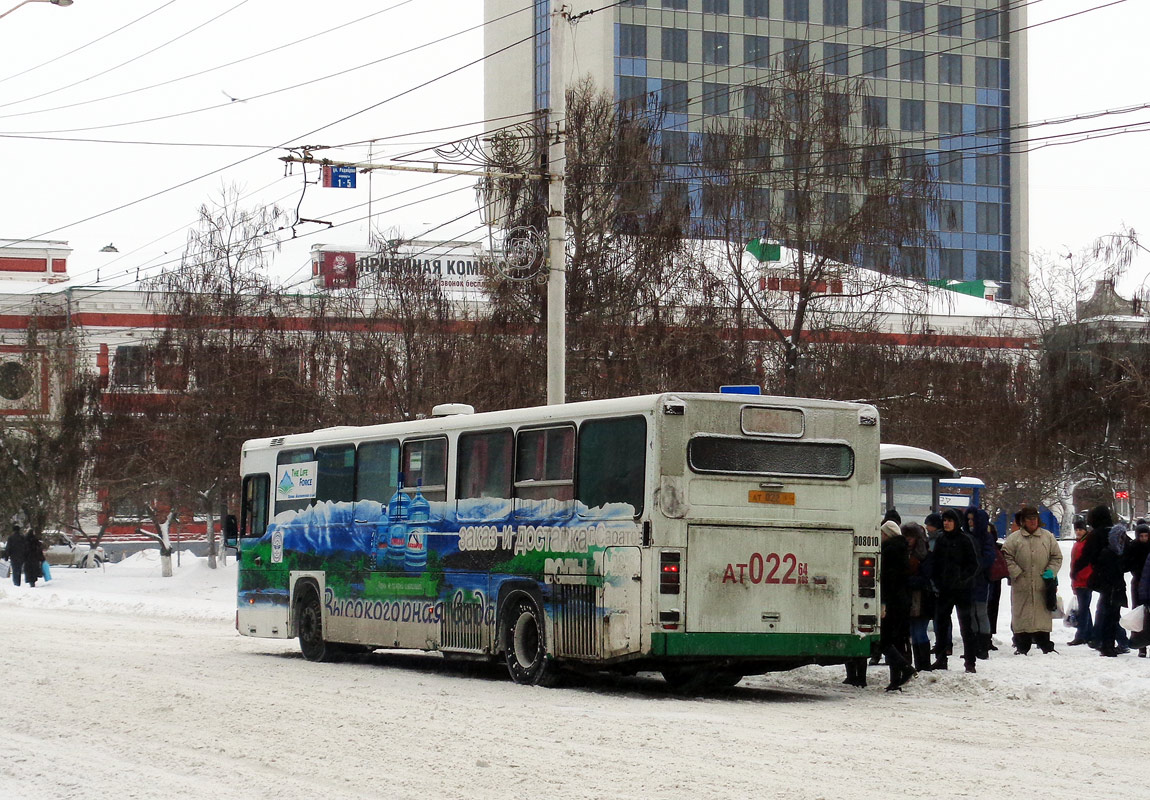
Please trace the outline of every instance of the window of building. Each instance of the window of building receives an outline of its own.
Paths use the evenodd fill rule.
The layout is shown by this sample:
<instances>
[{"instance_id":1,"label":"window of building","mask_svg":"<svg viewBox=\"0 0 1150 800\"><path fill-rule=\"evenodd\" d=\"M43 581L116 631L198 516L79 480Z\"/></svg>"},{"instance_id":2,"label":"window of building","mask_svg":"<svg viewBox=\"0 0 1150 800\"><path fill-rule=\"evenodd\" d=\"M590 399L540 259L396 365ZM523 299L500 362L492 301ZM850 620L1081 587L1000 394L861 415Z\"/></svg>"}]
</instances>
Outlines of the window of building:
<instances>
[{"instance_id":1,"label":"window of building","mask_svg":"<svg viewBox=\"0 0 1150 800\"><path fill-rule=\"evenodd\" d=\"M944 248L940 250L940 278L944 280L963 280L964 273L963 258L963 251L958 249Z\"/></svg>"},{"instance_id":2,"label":"window of building","mask_svg":"<svg viewBox=\"0 0 1150 800\"><path fill-rule=\"evenodd\" d=\"M994 89L1001 88L1000 73L1000 60L995 58L985 57L976 57L975 62L975 83L978 88L990 88Z\"/></svg>"},{"instance_id":3,"label":"window of building","mask_svg":"<svg viewBox=\"0 0 1150 800\"><path fill-rule=\"evenodd\" d=\"M661 141L662 159L665 164L681 164L687 162L689 155L689 134L684 131L673 131L665 130L660 133Z\"/></svg>"},{"instance_id":4,"label":"window of building","mask_svg":"<svg viewBox=\"0 0 1150 800\"><path fill-rule=\"evenodd\" d=\"M748 118L755 119L767 119L769 111L769 91L764 87L749 86L744 88L744 113Z\"/></svg>"},{"instance_id":5,"label":"window of building","mask_svg":"<svg viewBox=\"0 0 1150 800\"><path fill-rule=\"evenodd\" d=\"M574 468L575 432L573 427L562 426L543 429L520 431L517 438L517 448L515 493L518 498L533 500L557 499L570 500L574 495Z\"/></svg>"},{"instance_id":6,"label":"window of building","mask_svg":"<svg viewBox=\"0 0 1150 800\"><path fill-rule=\"evenodd\" d=\"M874 146L868 146L863 149L863 172L870 177L883 177L889 174L891 156L889 148L879 145Z\"/></svg>"},{"instance_id":7,"label":"window of building","mask_svg":"<svg viewBox=\"0 0 1150 800\"><path fill-rule=\"evenodd\" d=\"M809 141L789 139L783 142L783 169L799 169L804 170L809 168L811 163L811 146Z\"/></svg>"},{"instance_id":8,"label":"window of building","mask_svg":"<svg viewBox=\"0 0 1150 800\"><path fill-rule=\"evenodd\" d=\"M900 155L902 166L902 176L908 180L923 181L929 177L929 163L923 150L912 148L903 148Z\"/></svg>"},{"instance_id":9,"label":"window of building","mask_svg":"<svg viewBox=\"0 0 1150 800\"><path fill-rule=\"evenodd\" d=\"M804 71L809 69L810 60L809 55L809 44L806 40L792 39L784 39L783 57L786 68L797 70Z\"/></svg>"},{"instance_id":10,"label":"window of building","mask_svg":"<svg viewBox=\"0 0 1150 800\"><path fill-rule=\"evenodd\" d=\"M904 49L900 51L900 80L921 82L925 80L925 55L923 51Z\"/></svg>"},{"instance_id":11,"label":"window of building","mask_svg":"<svg viewBox=\"0 0 1150 800\"><path fill-rule=\"evenodd\" d=\"M513 436L510 430L460 434L458 445L457 494L458 499L487 498L511 499L512 473Z\"/></svg>"},{"instance_id":12,"label":"window of building","mask_svg":"<svg viewBox=\"0 0 1150 800\"><path fill-rule=\"evenodd\" d=\"M863 27L870 29L885 29L887 26L887 0L863 0Z\"/></svg>"},{"instance_id":13,"label":"window of building","mask_svg":"<svg viewBox=\"0 0 1150 800\"><path fill-rule=\"evenodd\" d=\"M841 128L847 127L850 123L851 106L849 95L835 92L826 92L823 96L824 118L828 125Z\"/></svg>"},{"instance_id":14,"label":"window of building","mask_svg":"<svg viewBox=\"0 0 1150 800\"><path fill-rule=\"evenodd\" d=\"M641 108L645 104L646 88L646 78L639 76L619 76L620 86L619 96L621 101L628 106Z\"/></svg>"},{"instance_id":15,"label":"window of building","mask_svg":"<svg viewBox=\"0 0 1150 800\"><path fill-rule=\"evenodd\" d=\"M904 131L925 131L925 100L901 99L900 104L900 128Z\"/></svg>"},{"instance_id":16,"label":"window of building","mask_svg":"<svg viewBox=\"0 0 1150 800\"><path fill-rule=\"evenodd\" d=\"M747 35L744 38L744 60L746 65L765 68L769 66L769 40L767 36Z\"/></svg>"},{"instance_id":17,"label":"window of building","mask_svg":"<svg viewBox=\"0 0 1150 800\"><path fill-rule=\"evenodd\" d=\"M926 253L925 248L918 246L900 246L899 251L899 266L901 274L921 278L925 276L926 268Z\"/></svg>"},{"instance_id":18,"label":"window of building","mask_svg":"<svg viewBox=\"0 0 1150 800\"><path fill-rule=\"evenodd\" d=\"M662 0L662 8L677 10L687 10L688 3L687 0Z\"/></svg>"},{"instance_id":19,"label":"window of building","mask_svg":"<svg viewBox=\"0 0 1150 800\"><path fill-rule=\"evenodd\" d=\"M939 168L938 173L940 182L959 184L964 183L963 172L964 155L960 152L948 152L944 151L940 153Z\"/></svg>"},{"instance_id":20,"label":"window of building","mask_svg":"<svg viewBox=\"0 0 1150 800\"><path fill-rule=\"evenodd\" d=\"M958 103L939 103L939 132L945 134L961 134L963 131L963 123L962 104Z\"/></svg>"},{"instance_id":21,"label":"window of building","mask_svg":"<svg viewBox=\"0 0 1150 800\"><path fill-rule=\"evenodd\" d=\"M963 61L962 56L957 54L946 53L939 56L939 82L943 84L956 85L961 85L963 81Z\"/></svg>"},{"instance_id":22,"label":"window of building","mask_svg":"<svg viewBox=\"0 0 1150 800\"><path fill-rule=\"evenodd\" d=\"M844 193L830 192L824 195L824 215L828 223L832 225L842 225L850 218L850 199L848 195Z\"/></svg>"},{"instance_id":23,"label":"window of building","mask_svg":"<svg viewBox=\"0 0 1150 800\"><path fill-rule=\"evenodd\" d=\"M840 43L825 43L823 47L824 58L823 63L823 70L829 74L844 75L849 74L849 56L848 45Z\"/></svg>"},{"instance_id":24,"label":"window of building","mask_svg":"<svg viewBox=\"0 0 1150 800\"><path fill-rule=\"evenodd\" d=\"M975 131L983 135L994 136L999 136L1004 135L1001 122L1001 111L1003 110L996 106L977 106L975 109Z\"/></svg>"},{"instance_id":25,"label":"window of building","mask_svg":"<svg viewBox=\"0 0 1150 800\"><path fill-rule=\"evenodd\" d=\"M900 2L900 31L905 32L921 32L925 30L925 6L924 2L905 2Z\"/></svg>"},{"instance_id":26,"label":"window of building","mask_svg":"<svg viewBox=\"0 0 1150 800\"><path fill-rule=\"evenodd\" d=\"M703 31L703 63L714 65L727 65L729 61L729 34L724 32Z\"/></svg>"},{"instance_id":27,"label":"window of building","mask_svg":"<svg viewBox=\"0 0 1150 800\"><path fill-rule=\"evenodd\" d=\"M621 57L636 58L647 58L647 28L641 25L619 24L619 53Z\"/></svg>"},{"instance_id":28,"label":"window of building","mask_svg":"<svg viewBox=\"0 0 1150 800\"><path fill-rule=\"evenodd\" d=\"M666 112L684 114L688 113L689 102L688 83L684 81L668 80L664 79L662 83L661 94L662 103Z\"/></svg>"},{"instance_id":29,"label":"window of building","mask_svg":"<svg viewBox=\"0 0 1150 800\"><path fill-rule=\"evenodd\" d=\"M729 86L723 83L703 82L703 100L702 104L703 114L709 116L725 115L729 113Z\"/></svg>"},{"instance_id":30,"label":"window of building","mask_svg":"<svg viewBox=\"0 0 1150 800\"><path fill-rule=\"evenodd\" d=\"M744 216L749 219L759 221L769 221L770 209L770 190L762 187L755 187L750 190L744 200Z\"/></svg>"},{"instance_id":31,"label":"window of building","mask_svg":"<svg viewBox=\"0 0 1150 800\"><path fill-rule=\"evenodd\" d=\"M975 182L979 185L1001 185L1000 162L998 154L980 154L975 157L976 163Z\"/></svg>"},{"instance_id":32,"label":"window of building","mask_svg":"<svg viewBox=\"0 0 1150 800\"><path fill-rule=\"evenodd\" d=\"M151 349L145 346L135 345L123 345L116 347L113 363L112 376L112 385L119 387L140 387L147 386L149 382L149 366L151 359Z\"/></svg>"},{"instance_id":33,"label":"window of building","mask_svg":"<svg viewBox=\"0 0 1150 800\"><path fill-rule=\"evenodd\" d=\"M804 122L809 119L810 111L810 97L808 93L804 91L788 90L783 93L784 112L787 119L797 122Z\"/></svg>"},{"instance_id":34,"label":"window of building","mask_svg":"<svg viewBox=\"0 0 1150 800\"><path fill-rule=\"evenodd\" d=\"M940 230L944 232L963 232L963 202L956 200L941 200L939 210L939 218Z\"/></svg>"},{"instance_id":35,"label":"window of building","mask_svg":"<svg viewBox=\"0 0 1150 800\"><path fill-rule=\"evenodd\" d=\"M873 128L884 128L889 126L888 109L888 98L884 97L864 97L862 109L863 113L863 121L865 126Z\"/></svg>"},{"instance_id":36,"label":"window of building","mask_svg":"<svg viewBox=\"0 0 1150 800\"><path fill-rule=\"evenodd\" d=\"M688 34L686 30L663 28L661 30L662 60L678 63L686 63L688 59Z\"/></svg>"},{"instance_id":37,"label":"window of building","mask_svg":"<svg viewBox=\"0 0 1150 800\"><path fill-rule=\"evenodd\" d=\"M862 62L863 74L873 77L880 78L885 78L887 74L887 53L885 48L877 47L864 46L862 50Z\"/></svg>"},{"instance_id":38,"label":"window of building","mask_svg":"<svg viewBox=\"0 0 1150 800\"><path fill-rule=\"evenodd\" d=\"M999 37L999 12L995 9L984 9L976 12L974 17L975 25L975 36L979 39L990 39Z\"/></svg>"},{"instance_id":39,"label":"window of building","mask_svg":"<svg viewBox=\"0 0 1150 800\"><path fill-rule=\"evenodd\" d=\"M1003 280L1002 257L1003 253L996 251L976 251L976 279L983 280L990 280L999 281Z\"/></svg>"},{"instance_id":40,"label":"window of building","mask_svg":"<svg viewBox=\"0 0 1150 800\"><path fill-rule=\"evenodd\" d=\"M769 17L769 0L744 0L744 14L746 17L759 18L765 18Z\"/></svg>"},{"instance_id":41,"label":"window of building","mask_svg":"<svg viewBox=\"0 0 1150 800\"><path fill-rule=\"evenodd\" d=\"M703 13L724 14L729 14L729 0L703 0L702 7Z\"/></svg>"},{"instance_id":42,"label":"window of building","mask_svg":"<svg viewBox=\"0 0 1150 800\"><path fill-rule=\"evenodd\" d=\"M939 34L947 36L963 36L963 9L959 7L944 5L938 8Z\"/></svg>"},{"instance_id":43,"label":"window of building","mask_svg":"<svg viewBox=\"0 0 1150 800\"><path fill-rule=\"evenodd\" d=\"M823 24L827 25L844 26L848 25L848 5L847 0L823 0Z\"/></svg>"},{"instance_id":44,"label":"window of building","mask_svg":"<svg viewBox=\"0 0 1150 800\"><path fill-rule=\"evenodd\" d=\"M788 222L795 223L810 219L810 198L808 193L803 191L787 190L783 193L784 206L783 211L785 217Z\"/></svg>"},{"instance_id":45,"label":"window of building","mask_svg":"<svg viewBox=\"0 0 1150 800\"><path fill-rule=\"evenodd\" d=\"M784 19L790 21L806 22L809 21L809 0L784 0Z\"/></svg>"},{"instance_id":46,"label":"window of building","mask_svg":"<svg viewBox=\"0 0 1150 800\"><path fill-rule=\"evenodd\" d=\"M976 203L976 232L980 234L987 234L996 235L1001 233L1001 218L1000 205L993 203Z\"/></svg>"}]
</instances>

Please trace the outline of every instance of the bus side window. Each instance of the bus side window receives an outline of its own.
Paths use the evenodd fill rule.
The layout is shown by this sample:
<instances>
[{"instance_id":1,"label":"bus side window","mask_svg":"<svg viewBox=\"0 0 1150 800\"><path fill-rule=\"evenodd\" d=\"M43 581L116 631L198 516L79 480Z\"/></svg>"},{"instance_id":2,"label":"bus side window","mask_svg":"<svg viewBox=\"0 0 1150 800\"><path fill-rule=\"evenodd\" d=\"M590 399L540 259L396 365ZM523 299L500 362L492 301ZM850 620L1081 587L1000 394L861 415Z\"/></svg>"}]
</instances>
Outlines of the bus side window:
<instances>
[{"instance_id":1,"label":"bus side window","mask_svg":"<svg viewBox=\"0 0 1150 800\"><path fill-rule=\"evenodd\" d=\"M356 500L371 500L386 505L396 491L399 468L400 447L397 440L390 440L362 443L358 448L356 462Z\"/></svg>"},{"instance_id":2,"label":"bus side window","mask_svg":"<svg viewBox=\"0 0 1150 800\"><path fill-rule=\"evenodd\" d=\"M513 434L510 430L460 435L458 443L458 459L457 468L458 478L457 499L486 498L511 499Z\"/></svg>"},{"instance_id":3,"label":"bus side window","mask_svg":"<svg viewBox=\"0 0 1150 800\"><path fill-rule=\"evenodd\" d=\"M355 448L353 444L319 447L316 452L316 459L318 463L318 471L315 503L321 503L326 501L339 502L349 502L353 500L355 484Z\"/></svg>"},{"instance_id":4,"label":"bus side window","mask_svg":"<svg viewBox=\"0 0 1150 800\"><path fill-rule=\"evenodd\" d=\"M429 501L446 501L447 467L447 438L424 439L404 442L403 449L404 484L406 489L413 489L421 484L422 495Z\"/></svg>"},{"instance_id":5,"label":"bus side window","mask_svg":"<svg viewBox=\"0 0 1150 800\"><path fill-rule=\"evenodd\" d=\"M645 474L647 445L646 418L639 416L614 419L591 420L581 424L579 436L578 481L578 500L591 512L608 504L619 503L631 505L635 516L641 515L644 507Z\"/></svg>"},{"instance_id":6,"label":"bus side window","mask_svg":"<svg viewBox=\"0 0 1150 800\"><path fill-rule=\"evenodd\" d=\"M265 533L268 522L268 509L270 489L270 476L266 474L248 476L244 477L241 516L240 538L261 538Z\"/></svg>"},{"instance_id":7,"label":"bus side window","mask_svg":"<svg viewBox=\"0 0 1150 800\"><path fill-rule=\"evenodd\" d=\"M277 474L282 471L278 467L295 464L304 464L314 461L314 451L310 448L300 448L302 449L280 451L277 455ZM276 515L289 510L301 511L308 508L314 501L313 499L277 500L276 499L274 514Z\"/></svg>"},{"instance_id":8,"label":"bus side window","mask_svg":"<svg viewBox=\"0 0 1150 800\"><path fill-rule=\"evenodd\" d=\"M574 498L574 457L575 429L570 426L525 430L519 431L517 441L516 476L515 491L518 498L532 500L554 499L568 501Z\"/></svg>"}]
</instances>

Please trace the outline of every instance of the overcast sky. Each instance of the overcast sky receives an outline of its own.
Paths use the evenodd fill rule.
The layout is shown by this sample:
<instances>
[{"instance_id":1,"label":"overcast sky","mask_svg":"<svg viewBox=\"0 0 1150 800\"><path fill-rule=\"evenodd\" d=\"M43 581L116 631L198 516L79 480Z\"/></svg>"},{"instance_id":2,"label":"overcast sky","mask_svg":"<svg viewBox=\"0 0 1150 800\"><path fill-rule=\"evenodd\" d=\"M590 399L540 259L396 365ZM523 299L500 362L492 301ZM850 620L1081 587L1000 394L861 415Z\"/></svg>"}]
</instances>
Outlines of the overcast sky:
<instances>
[{"instance_id":1,"label":"overcast sky","mask_svg":"<svg viewBox=\"0 0 1150 800\"><path fill-rule=\"evenodd\" d=\"M314 243L366 244L369 191L365 175L356 190L305 188L299 164L287 177L281 157L287 144L333 146L391 137L374 145L358 144L327 152L339 160L378 160L478 131L476 126L418 133L482 120L482 70L479 63L419 89L415 87L481 58L482 37L478 30L399 56L400 52L481 25L482 0L383 0L320 4L295 0L77 0L66 9L35 1L0 19L0 148L4 159L0 195L0 238L62 238L74 248L69 269L80 282L128 280L177 260L200 205L218 197L224 186L239 186L250 204L277 202L295 216L337 223L337 228L303 222L275 261L275 273L301 279L308 273L308 250ZM1037 150L1030 155L1031 250L1054 253L1086 247L1094 237L1126 225L1150 234L1150 162L1144 154L1150 134L1133 133ZM1044 120L1150 103L1150 60L1142 38L1150 26L1150 2L1129 0L1030 31L1030 118ZM430 230L474 208L473 179L376 173L371 181L372 211L377 228L430 238L476 237L476 216ZM1108 0L1031 0L1031 23L1106 4ZM1150 122L1150 109L1075 123L1080 130ZM1072 126L1042 127L1034 135L1066 133ZM222 65L282 46L273 53L218 69ZM120 254L98 252L111 242ZM1139 273L1150 270L1150 258L1143 258ZM0 13L17 2L0 0Z\"/></svg>"}]
</instances>

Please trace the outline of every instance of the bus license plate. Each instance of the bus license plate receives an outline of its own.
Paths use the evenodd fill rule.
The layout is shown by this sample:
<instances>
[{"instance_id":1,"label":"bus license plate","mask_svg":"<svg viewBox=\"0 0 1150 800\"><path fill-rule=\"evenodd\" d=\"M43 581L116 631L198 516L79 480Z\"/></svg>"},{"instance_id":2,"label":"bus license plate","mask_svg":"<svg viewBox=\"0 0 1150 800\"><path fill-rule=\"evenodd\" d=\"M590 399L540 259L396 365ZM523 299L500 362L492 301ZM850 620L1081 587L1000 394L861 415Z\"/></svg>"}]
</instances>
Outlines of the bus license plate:
<instances>
[{"instance_id":1,"label":"bus license plate","mask_svg":"<svg viewBox=\"0 0 1150 800\"><path fill-rule=\"evenodd\" d=\"M767 491L753 490L749 492L749 502L756 503L786 505L795 506L795 494L790 492Z\"/></svg>"}]
</instances>

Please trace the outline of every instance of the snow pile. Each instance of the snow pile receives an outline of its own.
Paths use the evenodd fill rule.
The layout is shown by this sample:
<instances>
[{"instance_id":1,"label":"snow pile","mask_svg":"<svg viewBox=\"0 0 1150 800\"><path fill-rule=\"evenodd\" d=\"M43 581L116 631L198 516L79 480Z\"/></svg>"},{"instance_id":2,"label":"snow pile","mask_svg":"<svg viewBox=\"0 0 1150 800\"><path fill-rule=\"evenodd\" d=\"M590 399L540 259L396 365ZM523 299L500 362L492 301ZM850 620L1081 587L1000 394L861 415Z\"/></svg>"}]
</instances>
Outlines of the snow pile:
<instances>
[{"instance_id":1,"label":"snow pile","mask_svg":"<svg viewBox=\"0 0 1150 800\"><path fill-rule=\"evenodd\" d=\"M173 554L173 577L163 578L159 550L151 549L138 552L117 563L110 563L95 569L82 569L57 566L52 568L52 581L39 580L35 587L13 585L10 578L0 582L0 604L31 608L72 610L93 613L107 613L175 619L233 622L236 608L237 567L234 558L214 570L208 567L206 558L198 557L188 550L179 553L179 567Z\"/></svg>"}]
</instances>

